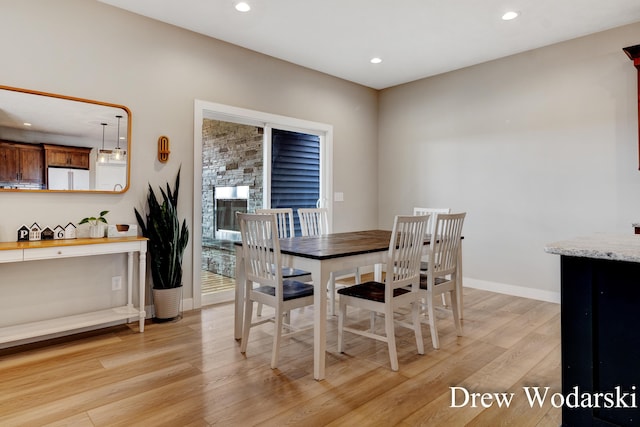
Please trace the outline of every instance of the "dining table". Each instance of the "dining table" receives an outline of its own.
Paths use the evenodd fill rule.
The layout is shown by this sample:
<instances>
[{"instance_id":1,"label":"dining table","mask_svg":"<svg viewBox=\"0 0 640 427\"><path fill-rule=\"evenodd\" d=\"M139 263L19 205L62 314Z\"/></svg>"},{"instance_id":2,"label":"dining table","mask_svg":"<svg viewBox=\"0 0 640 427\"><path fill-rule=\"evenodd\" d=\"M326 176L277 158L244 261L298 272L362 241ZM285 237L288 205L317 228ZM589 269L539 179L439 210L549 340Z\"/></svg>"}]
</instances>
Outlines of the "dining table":
<instances>
[{"instance_id":1,"label":"dining table","mask_svg":"<svg viewBox=\"0 0 640 427\"><path fill-rule=\"evenodd\" d=\"M321 381L325 378L327 318L327 284L333 272L368 266L376 266L374 280L381 280L382 265L386 262L391 234L391 230L366 230L348 232L334 233L317 236L298 236L279 240L283 265L310 272L313 278L314 292L314 344L314 378ZM245 275L242 242L235 242L236 263L235 310L234 333L235 339L241 339L242 333L245 289L244 284ZM460 314L462 319L462 255L461 246L458 255L457 291ZM430 236L425 238L425 252L428 251Z\"/></svg>"}]
</instances>

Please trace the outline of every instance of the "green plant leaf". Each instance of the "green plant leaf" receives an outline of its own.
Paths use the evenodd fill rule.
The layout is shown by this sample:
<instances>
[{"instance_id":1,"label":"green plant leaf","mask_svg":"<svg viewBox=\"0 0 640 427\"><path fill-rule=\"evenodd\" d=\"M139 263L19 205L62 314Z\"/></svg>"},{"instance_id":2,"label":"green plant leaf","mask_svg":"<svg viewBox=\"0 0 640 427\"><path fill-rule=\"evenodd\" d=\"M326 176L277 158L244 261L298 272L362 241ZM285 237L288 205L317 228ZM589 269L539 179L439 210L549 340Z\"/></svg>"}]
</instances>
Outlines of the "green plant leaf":
<instances>
[{"instance_id":1,"label":"green plant leaf","mask_svg":"<svg viewBox=\"0 0 640 427\"><path fill-rule=\"evenodd\" d=\"M148 189L146 214L134 208L135 215L144 236L148 238L148 248L153 287L157 289L175 288L181 286L183 274L182 264L184 251L188 243L189 234L185 218L181 225L178 218L177 205L180 177L180 168L177 175L173 191L167 182L166 189L159 187L161 198L161 203L149 183Z\"/></svg>"}]
</instances>

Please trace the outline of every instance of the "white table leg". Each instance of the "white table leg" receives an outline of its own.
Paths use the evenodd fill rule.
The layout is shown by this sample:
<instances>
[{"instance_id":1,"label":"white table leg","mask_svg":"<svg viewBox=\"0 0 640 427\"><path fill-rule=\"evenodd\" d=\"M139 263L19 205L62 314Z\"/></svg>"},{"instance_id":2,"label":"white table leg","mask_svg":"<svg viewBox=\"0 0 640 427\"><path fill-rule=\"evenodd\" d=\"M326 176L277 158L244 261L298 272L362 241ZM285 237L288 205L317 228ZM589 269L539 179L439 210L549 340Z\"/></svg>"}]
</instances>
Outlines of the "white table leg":
<instances>
[{"instance_id":1,"label":"white table leg","mask_svg":"<svg viewBox=\"0 0 640 427\"><path fill-rule=\"evenodd\" d=\"M321 262L315 262L313 270L311 268L314 286L314 374L315 380L323 380L325 377L326 351L326 333L327 311L327 285L330 275L330 273L326 267L322 268Z\"/></svg>"},{"instance_id":2,"label":"white table leg","mask_svg":"<svg viewBox=\"0 0 640 427\"><path fill-rule=\"evenodd\" d=\"M328 309L327 304L327 284L333 267L326 262L300 257L283 254L283 265L290 265L295 268L311 272L314 289L314 344L313 348L314 354L314 379L322 381L325 377L326 353L327 313Z\"/></svg>"}]
</instances>

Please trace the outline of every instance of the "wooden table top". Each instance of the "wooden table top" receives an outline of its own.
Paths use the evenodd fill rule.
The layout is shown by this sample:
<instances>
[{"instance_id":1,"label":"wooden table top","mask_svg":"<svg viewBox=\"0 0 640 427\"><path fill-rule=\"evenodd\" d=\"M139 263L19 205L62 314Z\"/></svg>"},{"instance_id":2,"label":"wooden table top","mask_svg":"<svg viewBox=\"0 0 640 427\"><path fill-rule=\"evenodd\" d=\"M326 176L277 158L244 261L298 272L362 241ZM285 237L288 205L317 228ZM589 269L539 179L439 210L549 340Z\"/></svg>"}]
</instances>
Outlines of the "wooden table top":
<instances>
[{"instance_id":1,"label":"wooden table top","mask_svg":"<svg viewBox=\"0 0 640 427\"><path fill-rule=\"evenodd\" d=\"M319 236L294 237L280 240L281 253L319 260L388 250L391 233L391 230L368 230L363 231L336 233Z\"/></svg>"},{"instance_id":2,"label":"wooden table top","mask_svg":"<svg viewBox=\"0 0 640 427\"><path fill-rule=\"evenodd\" d=\"M360 254L384 251L388 250L391 234L391 230L367 230L360 231L337 233L318 236L299 236L279 240L281 253L291 255L320 260ZM429 244L431 236L427 235L424 244ZM235 241L233 245L242 246L242 241Z\"/></svg>"},{"instance_id":3,"label":"wooden table top","mask_svg":"<svg viewBox=\"0 0 640 427\"><path fill-rule=\"evenodd\" d=\"M280 244L281 253L291 255L320 260L360 254L387 250L389 246L389 240L392 232L388 230L365 230L367 231L344 232L318 236L299 236L279 240ZM242 241L237 241L233 243L237 246L242 246Z\"/></svg>"}]
</instances>

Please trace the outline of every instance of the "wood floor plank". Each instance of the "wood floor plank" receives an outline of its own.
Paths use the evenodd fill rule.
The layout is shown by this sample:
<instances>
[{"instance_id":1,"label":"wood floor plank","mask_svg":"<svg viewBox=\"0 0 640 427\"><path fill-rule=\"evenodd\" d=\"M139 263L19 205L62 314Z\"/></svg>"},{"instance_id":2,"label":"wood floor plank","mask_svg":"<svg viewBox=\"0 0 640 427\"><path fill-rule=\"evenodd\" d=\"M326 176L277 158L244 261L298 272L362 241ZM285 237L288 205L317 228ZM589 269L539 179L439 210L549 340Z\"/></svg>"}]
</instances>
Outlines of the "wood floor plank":
<instances>
[{"instance_id":1,"label":"wood floor plank","mask_svg":"<svg viewBox=\"0 0 640 427\"><path fill-rule=\"evenodd\" d=\"M79 413L81 414L74 415L70 417L55 421L51 423L45 425L42 427L94 427L94 425L87 413Z\"/></svg>"},{"instance_id":2,"label":"wood floor plank","mask_svg":"<svg viewBox=\"0 0 640 427\"><path fill-rule=\"evenodd\" d=\"M535 365L543 358L547 356L559 343L554 339L538 334L531 333L524 337L514 347L510 348L480 369L461 381L454 382L451 386L463 387L471 393L501 393L506 392L530 372ZM420 425L431 423L435 425L450 425L454 426L465 425L486 409L479 404L474 407L471 403L465 406L459 407L453 406L451 392L444 394L403 421L409 424Z\"/></svg>"},{"instance_id":3,"label":"wood floor plank","mask_svg":"<svg viewBox=\"0 0 640 427\"><path fill-rule=\"evenodd\" d=\"M505 391L514 395L508 410L495 406L485 410L466 425L476 427L500 425L517 425L523 427L538 425L553 407L547 403L541 405L536 401L532 404L523 388L539 387L541 391L549 387L548 394L561 392L561 384L560 380L561 368L559 361L560 346L558 345L525 375L514 385Z\"/></svg>"},{"instance_id":4,"label":"wood floor plank","mask_svg":"<svg viewBox=\"0 0 640 427\"><path fill-rule=\"evenodd\" d=\"M547 407L530 408L526 401L515 401L509 410L494 408L451 408L451 386L464 386L470 390L520 393L523 387L535 384L560 389L560 320L559 305L465 288L465 315L462 338L457 336L449 312L437 313L441 349L432 349L429 325L422 325L426 354L418 355L412 330L396 328L400 371L391 372L386 344L346 333L344 353L337 353L337 317L328 317L327 332L326 381L313 381L313 336L311 330L284 339L278 369L270 369L272 324L266 324L252 330L246 356L239 352L239 342L233 338L233 304L223 304L186 312L178 322L147 323L142 335L134 324L0 351L0 425L5 426L180 426L328 426L500 425L559 426L561 409ZM294 323L313 322L313 308L293 313ZM366 327L369 314L352 310L350 318Z\"/></svg>"},{"instance_id":5,"label":"wood floor plank","mask_svg":"<svg viewBox=\"0 0 640 427\"><path fill-rule=\"evenodd\" d=\"M71 414L77 414L108 403L121 400L125 397L138 395L149 388L157 388L164 384L172 383L186 375L194 375L193 368L187 364L173 364L167 367L159 369L147 374L135 376L129 379L86 390L74 391L75 381L68 384L69 393L64 393L64 390L60 390L63 397L56 399L47 399L43 402L36 398L34 403L27 407L22 407L18 410L9 411L5 414L0 415L0 425L39 425L53 422L58 419L66 418ZM55 394L58 389L51 389L47 391L48 395Z\"/></svg>"},{"instance_id":6,"label":"wood floor plank","mask_svg":"<svg viewBox=\"0 0 640 427\"><path fill-rule=\"evenodd\" d=\"M448 392L450 383L459 383L499 356L505 350L480 342L463 347L429 369L405 382L395 387L387 387L387 391L376 398L364 403L354 410L344 414L341 418L331 423L332 426L342 426L365 425L372 420L376 420L377 425L395 425L415 412L431 401Z\"/></svg>"},{"instance_id":7,"label":"wood floor plank","mask_svg":"<svg viewBox=\"0 0 640 427\"><path fill-rule=\"evenodd\" d=\"M545 323L546 321L559 314L559 306L553 305L535 305L529 310L524 312L512 321L489 334L481 339L493 344L508 348L512 347L514 343L521 339L522 335L534 330Z\"/></svg>"}]
</instances>

